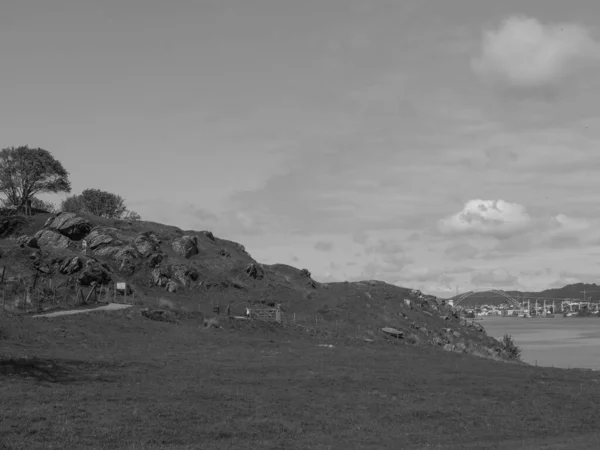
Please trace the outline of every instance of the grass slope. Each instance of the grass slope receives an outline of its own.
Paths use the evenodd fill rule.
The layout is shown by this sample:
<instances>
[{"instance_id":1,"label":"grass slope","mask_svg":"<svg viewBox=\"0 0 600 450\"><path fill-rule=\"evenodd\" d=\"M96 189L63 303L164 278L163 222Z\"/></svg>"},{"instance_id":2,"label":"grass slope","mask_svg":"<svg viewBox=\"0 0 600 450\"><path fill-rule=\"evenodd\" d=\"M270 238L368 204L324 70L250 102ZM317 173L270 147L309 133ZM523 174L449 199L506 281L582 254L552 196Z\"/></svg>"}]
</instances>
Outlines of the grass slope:
<instances>
[{"instance_id":1,"label":"grass slope","mask_svg":"<svg viewBox=\"0 0 600 450\"><path fill-rule=\"evenodd\" d=\"M538 368L504 363L422 347L328 339L333 348L317 346L324 340L300 336L292 331L260 323L224 324L223 330L200 327L198 319L190 318L177 325L147 321L136 310L46 319L3 317L0 322L2 352L17 359L10 365L6 357L0 376L0 449L78 449L241 448L332 449L430 448L477 449L597 448L600 393L598 372ZM25 355L30 356L29 362L17 361Z\"/></svg>"}]
</instances>

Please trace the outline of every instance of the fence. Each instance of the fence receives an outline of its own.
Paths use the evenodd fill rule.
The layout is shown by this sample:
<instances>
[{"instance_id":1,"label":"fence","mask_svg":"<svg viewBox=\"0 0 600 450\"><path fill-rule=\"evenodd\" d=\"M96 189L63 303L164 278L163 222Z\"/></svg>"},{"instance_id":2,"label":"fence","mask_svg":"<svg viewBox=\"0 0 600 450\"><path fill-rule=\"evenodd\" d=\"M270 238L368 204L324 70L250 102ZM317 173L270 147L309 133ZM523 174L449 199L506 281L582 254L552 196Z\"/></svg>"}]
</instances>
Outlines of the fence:
<instances>
[{"instance_id":1,"label":"fence","mask_svg":"<svg viewBox=\"0 0 600 450\"><path fill-rule=\"evenodd\" d=\"M357 337L366 334L372 334L372 330L368 327L357 325L351 325L341 320L328 321L316 314L313 321L311 315L310 320L307 316L297 317L295 313L286 313L277 308L271 308L267 309L250 309L250 317L254 319L259 320L278 323L284 327L295 329L302 332L330 337L352 334L356 333Z\"/></svg>"},{"instance_id":2,"label":"fence","mask_svg":"<svg viewBox=\"0 0 600 450\"><path fill-rule=\"evenodd\" d=\"M9 267L3 267L0 271L0 292L2 296L0 306L0 312L37 312L55 309L82 306L97 303L123 302L127 303L135 301L134 295L127 295L127 291L117 290L115 282L108 285L81 286L75 277L58 277L46 276L38 271L29 276L24 276L20 273L13 273Z\"/></svg>"}]
</instances>

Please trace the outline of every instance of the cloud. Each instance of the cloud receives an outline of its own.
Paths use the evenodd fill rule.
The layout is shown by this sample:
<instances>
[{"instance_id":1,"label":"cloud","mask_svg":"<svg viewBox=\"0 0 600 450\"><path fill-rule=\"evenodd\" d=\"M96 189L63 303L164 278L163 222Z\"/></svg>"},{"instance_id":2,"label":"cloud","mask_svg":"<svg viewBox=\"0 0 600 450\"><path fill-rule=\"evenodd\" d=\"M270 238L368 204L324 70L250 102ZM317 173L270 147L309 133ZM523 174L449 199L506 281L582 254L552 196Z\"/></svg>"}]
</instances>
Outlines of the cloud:
<instances>
[{"instance_id":1,"label":"cloud","mask_svg":"<svg viewBox=\"0 0 600 450\"><path fill-rule=\"evenodd\" d=\"M333 248L333 244L330 242L328 242L320 241L316 243L314 247L316 250L324 252L328 252L332 250Z\"/></svg>"},{"instance_id":2,"label":"cloud","mask_svg":"<svg viewBox=\"0 0 600 450\"><path fill-rule=\"evenodd\" d=\"M473 285L478 287L482 286L487 287L510 287L518 285L518 277L509 273L506 269L492 269L494 270L481 271L473 273L471 277L471 282Z\"/></svg>"},{"instance_id":3,"label":"cloud","mask_svg":"<svg viewBox=\"0 0 600 450\"><path fill-rule=\"evenodd\" d=\"M580 25L564 23L544 24L533 18L514 16L504 21L498 29L485 31L481 47L481 54L472 61L472 69L485 80L493 83L515 88L530 88L554 86L591 62L597 62L600 55L600 47L594 40L586 27Z\"/></svg>"},{"instance_id":4,"label":"cloud","mask_svg":"<svg viewBox=\"0 0 600 450\"><path fill-rule=\"evenodd\" d=\"M365 254L393 254L400 253L404 252L404 248L397 242L393 240L389 239L381 239L365 247Z\"/></svg>"},{"instance_id":5,"label":"cloud","mask_svg":"<svg viewBox=\"0 0 600 450\"><path fill-rule=\"evenodd\" d=\"M439 230L445 234L469 234L491 236L499 238L508 237L523 231L530 227L532 220L524 206L516 203L510 203L503 200L489 200L475 199L467 202L464 207L463 210L451 216L441 220L438 225Z\"/></svg>"},{"instance_id":6,"label":"cloud","mask_svg":"<svg viewBox=\"0 0 600 450\"><path fill-rule=\"evenodd\" d=\"M367 243L368 237L367 233L363 231L358 231L353 234L352 237L353 242L363 245Z\"/></svg>"},{"instance_id":7,"label":"cloud","mask_svg":"<svg viewBox=\"0 0 600 450\"><path fill-rule=\"evenodd\" d=\"M470 244L464 243L459 243L448 246L444 252L450 259L459 261L460 260L469 259L474 257L480 252L477 248Z\"/></svg>"}]
</instances>

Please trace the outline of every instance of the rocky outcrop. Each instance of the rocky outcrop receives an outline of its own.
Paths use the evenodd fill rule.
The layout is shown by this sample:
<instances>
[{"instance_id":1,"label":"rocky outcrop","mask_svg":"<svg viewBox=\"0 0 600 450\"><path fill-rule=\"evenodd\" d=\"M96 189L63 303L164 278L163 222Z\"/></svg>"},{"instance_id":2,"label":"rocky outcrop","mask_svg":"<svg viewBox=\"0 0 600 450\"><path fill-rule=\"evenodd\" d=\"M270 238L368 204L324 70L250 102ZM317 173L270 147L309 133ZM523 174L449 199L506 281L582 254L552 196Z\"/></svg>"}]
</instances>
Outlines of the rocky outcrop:
<instances>
[{"instance_id":1,"label":"rocky outcrop","mask_svg":"<svg viewBox=\"0 0 600 450\"><path fill-rule=\"evenodd\" d=\"M197 242L197 238L190 236L183 236L174 240L172 244L172 247L175 252L187 259L199 253Z\"/></svg>"},{"instance_id":2,"label":"rocky outcrop","mask_svg":"<svg viewBox=\"0 0 600 450\"><path fill-rule=\"evenodd\" d=\"M198 280L199 276L197 271L184 265L170 265L171 278L177 281L181 284L186 287L190 285L193 282Z\"/></svg>"},{"instance_id":3,"label":"rocky outcrop","mask_svg":"<svg viewBox=\"0 0 600 450\"><path fill-rule=\"evenodd\" d=\"M99 256L108 256L116 251L116 249L129 243L130 239L125 234L114 228L108 227L97 227L90 232L86 239L89 249Z\"/></svg>"},{"instance_id":4,"label":"rocky outcrop","mask_svg":"<svg viewBox=\"0 0 600 450\"><path fill-rule=\"evenodd\" d=\"M34 236L29 236L25 235L18 238L17 242L21 247L38 248L39 248L37 240Z\"/></svg>"},{"instance_id":5,"label":"rocky outcrop","mask_svg":"<svg viewBox=\"0 0 600 450\"><path fill-rule=\"evenodd\" d=\"M207 237L209 240L214 241L215 241L215 238L212 232L210 231L208 231L204 230L206 231L202 231L199 233Z\"/></svg>"},{"instance_id":6,"label":"rocky outcrop","mask_svg":"<svg viewBox=\"0 0 600 450\"><path fill-rule=\"evenodd\" d=\"M160 242L153 233L143 233L134 238L133 244L136 249L143 257L147 257L152 254L161 252L160 246Z\"/></svg>"},{"instance_id":7,"label":"rocky outcrop","mask_svg":"<svg viewBox=\"0 0 600 450\"><path fill-rule=\"evenodd\" d=\"M152 270L151 275L151 281L150 279L151 284L161 287L166 287L169 281L171 276L171 272L168 267L157 267Z\"/></svg>"},{"instance_id":8,"label":"rocky outcrop","mask_svg":"<svg viewBox=\"0 0 600 450\"><path fill-rule=\"evenodd\" d=\"M84 265L81 257L77 256L63 260L59 267L59 272L63 274L70 275L79 271Z\"/></svg>"},{"instance_id":9,"label":"rocky outcrop","mask_svg":"<svg viewBox=\"0 0 600 450\"><path fill-rule=\"evenodd\" d=\"M167 282L166 288L169 293L175 293L179 290L179 286L178 283L172 280L171 280Z\"/></svg>"},{"instance_id":10,"label":"rocky outcrop","mask_svg":"<svg viewBox=\"0 0 600 450\"><path fill-rule=\"evenodd\" d=\"M93 226L90 221L70 212L61 212L48 219L45 225L45 228L56 231L72 240L78 241L86 237L91 231Z\"/></svg>"},{"instance_id":11,"label":"rocky outcrop","mask_svg":"<svg viewBox=\"0 0 600 450\"><path fill-rule=\"evenodd\" d=\"M49 247L57 249L66 249L74 246L73 242L67 237L54 230L40 230L33 236L36 240L39 247Z\"/></svg>"},{"instance_id":12,"label":"rocky outcrop","mask_svg":"<svg viewBox=\"0 0 600 450\"><path fill-rule=\"evenodd\" d=\"M117 250L113 255L114 260L118 263L118 271L124 274L128 275L132 275L137 267L142 256L135 247L128 245Z\"/></svg>"},{"instance_id":13,"label":"rocky outcrop","mask_svg":"<svg viewBox=\"0 0 600 450\"><path fill-rule=\"evenodd\" d=\"M147 259L147 260L146 264L148 268L154 268L160 265L164 259L164 255L160 253L155 253L150 255Z\"/></svg>"},{"instance_id":14,"label":"rocky outcrop","mask_svg":"<svg viewBox=\"0 0 600 450\"><path fill-rule=\"evenodd\" d=\"M94 282L103 285L107 284L111 282L110 269L105 265L93 260L87 260L83 269L83 272L79 275L78 279L78 283L84 286L88 286Z\"/></svg>"},{"instance_id":15,"label":"rocky outcrop","mask_svg":"<svg viewBox=\"0 0 600 450\"><path fill-rule=\"evenodd\" d=\"M251 263L246 268L246 274L250 277L254 279L260 280L264 278L264 271L259 265Z\"/></svg>"}]
</instances>

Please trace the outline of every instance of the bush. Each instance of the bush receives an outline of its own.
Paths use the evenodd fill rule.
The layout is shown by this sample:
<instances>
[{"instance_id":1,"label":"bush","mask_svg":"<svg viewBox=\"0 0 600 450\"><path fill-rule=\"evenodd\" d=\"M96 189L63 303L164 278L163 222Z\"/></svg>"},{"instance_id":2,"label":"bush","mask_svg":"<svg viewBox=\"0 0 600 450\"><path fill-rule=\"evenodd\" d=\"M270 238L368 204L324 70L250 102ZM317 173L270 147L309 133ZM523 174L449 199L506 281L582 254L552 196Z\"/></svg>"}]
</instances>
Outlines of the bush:
<instances>
[{"instance_id":1,"label":"bush","mask_svg":"<svg viewBox=\"0 0 600 450\"><path fill-rule=\"evenodd\" d=\"M311 272L304 268L300 271L300 276L302 277L311 278Z\"/></svg>"},{"instance_id":2,"label":"bush","mask_svg":"<svg viewBox=\"0 0 600 450\"><path fill-rule=\"evenodd\" d=\"M520 360L522 351L520 347L515 344L511 336L507 334L505 334L502 340L502 347L504 351L511 360Z\"/></svg>"}]
</instances>

